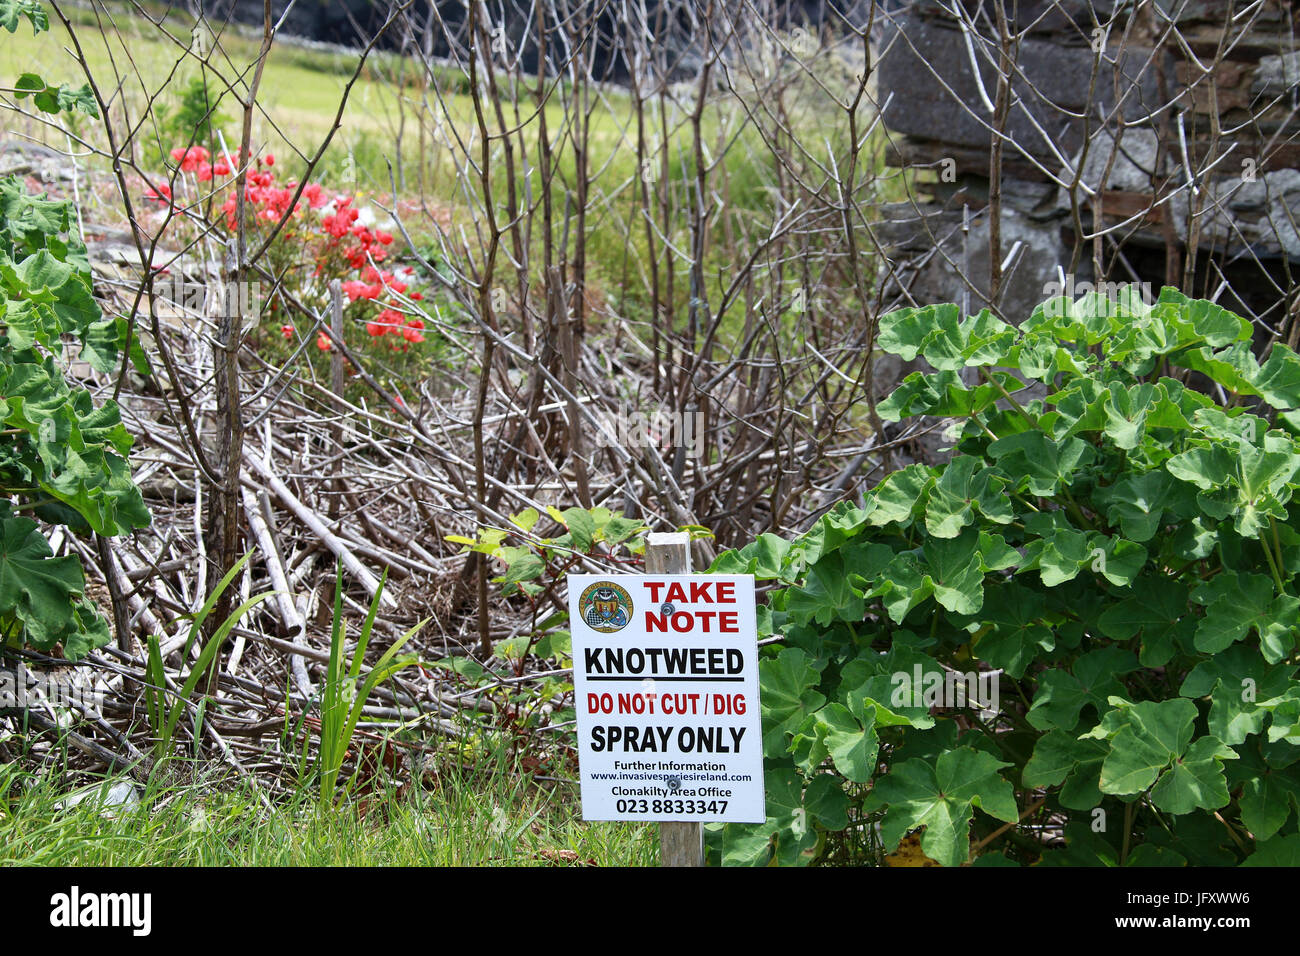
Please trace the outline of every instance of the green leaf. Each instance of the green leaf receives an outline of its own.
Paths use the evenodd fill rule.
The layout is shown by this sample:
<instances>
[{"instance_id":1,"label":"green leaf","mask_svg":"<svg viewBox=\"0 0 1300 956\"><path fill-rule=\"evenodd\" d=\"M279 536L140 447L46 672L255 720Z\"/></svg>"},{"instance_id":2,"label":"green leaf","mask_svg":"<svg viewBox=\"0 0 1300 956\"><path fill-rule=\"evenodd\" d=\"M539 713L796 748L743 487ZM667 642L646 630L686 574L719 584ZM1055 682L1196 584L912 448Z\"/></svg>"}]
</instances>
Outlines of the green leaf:
<instances>
[{"instance_id":1,"label":"green leaf","mask_svg":"<svg viewBox=\"0 0 1300 956\"><path fill-rule=\"evenodd\" d=\"M1014 822L1018 817L1012 785L999 775L998 770L1009 765L984 752L962 747L943 753L935 762L914 758L895 764L887 775L879 779L868 799L868 809L887 808L881 827L881 839L887 847L896 846L907 832L922 826L926 827L920 843L924 852L943 866L960 866L969 857L969 826L975 806L1003 821Z\"/></svg>"},{"instance_id":2,"label":"green leaf","mask_svg":"<svg viewBox=\"0 0 1300 956\"><path fill-rule=\"evenodd\" d=\"M1104 730L1111 736L1111 749L1103 765L1100 785L1102 792L1123 795L1139 793L1151 786L1163 770L1185 750L1192 736L1196 707L1190 700L1179 698L1163 701L1143 701L1110 713L1091 734Z\"/></svg>"},{"instance_id":3,"label":"green leaf","mask_svg":"<svg viewBox=\"0 0 1300 956\"><path fill-rule=\"evenodd\" d=\"M504 584L509 585L525 581L533 580L541 576L545 569L545 565L541 557L534 553L529 552L520 555L510 562L505 574L502 579Z\"/></svg>"},{"instance_id":4,"label":"green leaf","mask_svg":"<svg viewBox=\"0 0 1300 956\"><path fill-rule=\"evenodd\" d=\"M889 475L871 492L866 501L867 520L874 526L881 526L894 522L906 526L921 514L929 493L935 482L933 470L923 465L915 464L906 467Z\"/></svg>"},{"instance_id":5,"label":"green leaf","mask_svg":"<svg viewBox=\"0 0 1300 956\"><path fill-rule=\"evenodd\" d=\"M993 406L1001 395L992 383L967 388L956 371L942 371L931 374L913 372L882 402L877 405L877 413L884 421L895 421L920 415L967 418L977 414ZM1012 380L1014 390L1024 386L1012 377L995 372L1000 381Z\"/></svg>"},{"instance_id":6,"label":"green leaf","mask_svg":"<svg viewBox=\"0 0 1300 956\"><path fill-rule=\"evenodd\" d=\"M763 866L767 865L804 866L814 861L819 843L818 824L840 830L847 822L847 800L832 778L822 775L805 788L803 778L789 767L765 770L767 822L761 825L727 824L722 831L722 862L724 866Z\"/></svg>"},{"instance_id":7,"label":"green leaf","mask_svg":"<svg viewBox=\"0 0 1300 956\"><path fill-rule=\"evenodd\" d=\"M1083 707L1094 706L1099 717L1107 710L1107 701L1112 696L1121 696L1125 690L1116 678L1137 669L1137 662L1131 653L1116 647L1105 647L1082 655L1074 661L1072 674L1063 669L1052 669L1040 673L1033 704L1026 718L1033 727L1042 730L1055 728L1065 731L1076 731Z\"/></svg>"},{"instance_id":8,"label":"green leaf","mask_svg":"<svg viewBox=\"0 0 1300 956\"><path fill-rule=\"evenodd\" d=\"M1143 383L1125 389L1117 384L1112 384L1104 406L1106 418L1104 433L1114 441L1116 447L1126 450L1136 449L1149 428L1166 428L1184 431L1191 427L1177 406L1170 401L1163 386Z\"/></svg>"},{"instance_id":9,"label":"green leaf","mask_svg":"<svg viewBox=\"0 0 1300 956\"><path fill-rule=\"evenodd\" d=\"M923 552L930 574L935 599L943 608L958 614L973 614L979 611L983 603L983 569L979 548L979 535L974 529L967 529L960 537L952 539L932 538L923 546Z\"/></svg>"},{"instance_id":10,"label":"green leaf","mask_svg":"<svg viewBox=\"0 0 1300 956\"><path fill-rule=\"evenodd\" d=\"M1038 739L1033 754L1024 767L1021 780L1024 786L1033 788L1053 786L1061 786L1059 797L1061 805L1069 809L1089 810L1098 805L1102 798L1099 786L1100 770L1107 752L1105 745L1095 740L1079 739L1064 731L1053 729Z\"/></svg>"},{"instance_id":11,"label":"green leaf","mask_svg":"<svg viewBox=\"0 0 1300 956\"><path fill-rule=\"evenodd\" d=\"M994 523L1007 524L1014 520L1014 512L1005 491L1008 482L985 466L975 456L959 456L949 463L930 491L925 513L926 527L930 534L940 538L954 538L979 515Z\"/></svg>"},{"instance_id":12,"label":"green leaf","mask_svg":"<svg viewBox=\"0 0 1300 956\"><path fill-rule=\"evenodd\" d=\"M1101 504L1108 505L1107 518L1112 525L1119 523L1125 537L1135 542L1145 542L1153 538L1164 522L1165 515L1177 518L1188 517L1195 513L1195 499L1185 485L1163 469L1124 477L1098 495Z\"/></svg>"},{"instance_id":13,"label":"green leaf","mask_svg":"<svg viewBox=\"0 0 1300 956\"><path fill-rule=\"evenodd\" d=\"M724 574L751 574L760 579L783 578L791 548L790 543L774 534L764 532L752 543L737 551L730 551L722 553L709 569L709 573Z\"/></svg>"},{"instance_id":14,"label":"green leaf","mask_svg":"<svg viewBox=\"0 0 1300 956\"><path fill-rule=\"evenodd\" d=\"M913 361L931 332L943 321L955 326L958 318L958 308L953 303L916 308L908 307L883 315L878 321L877 345L888 353L898 355L905 361Z\"/></svg>"},{"instance_id":15,"label":"green leaf","mask_svg":"<svg viewBox=\"0 0 1300 956\"><path fill-rule=\"evenodd\" d=\"M529 507L515 515L510 516L510 521L526 533L530 532L540 518L540 514L535 508Z\"/></svg>"},{"instance_id":16,"label":"green leaf","mask_svg":"<svg viewBox=\"0 0 1300 956\"><path fill-rule=\"evenodd\" d=\"M958 370L968 366L981 366L1002 364L1007 351L1017 337L1015 329L994 316L990 310L984 309L977 315L958 322L956 308L952 306L940 306L935 309L933 328L926 337L921 348L921 356L936 370Z\"/></svg>"},{"instance_id":17,"label":"green leaf","mask_svg":"<svg viewBox=\"0 0 1300 956\"><path fill-rule=\"evenodd\" d=\"M1282 659L1294 644L1294 633L1300 600L1288 594L1274 596L1273 583L1269 577L1260 574L1224 572L1197 588L1192 597L1197 602L1206 605L1206 614L1197 627L1194 640L1197 650L1208 653L1218 653L1246 636L1252 630L1260 634L1263 656L1272 663Z\"/></svg>"},{"instance_id":18,"label":"green leaf","mask_svg":"<svg viewBox=\"0 0 1300 956\"><path fill-rule=\"evenodd\" d=\"M1252 746L1244 749L1239 765L1230 765L1229 776L1231 787L1240 786L1241 821L1259 842L1270 840L1280 831L1294 811L1300 811L1300 765L1294 764L1284 768L1271 767Z\"/></svg>"},{"instance_id":19,"label":"green leaf","mask_svg":"<svg viewBox=\"0 0 1300 956\"><path fill-rule=\"evenodd\" d=\"M1163 701L1143 701L1112 713L1110 723L1121 725L1111 738L1111 749L1102 766L1100 788L1103 792L1122 795L1137 794L1151 787L1153 804L1175 815L1187 813L1197 808L1212 810L1227 805L1228 797L1222 766L1223 759L1236 759L1236 753L1212 736L1202 737L1190 746L1197 710L1192 701L1182 698Z\"/></svg>"},{"instance_id":20,"label":"green leaf","mask_svg":"<svg viewBox=\"0 0 1300 956\"><path fill-rule=\"evenodd\" d=\"M1181 646L1188 646L1195 622L1188 613L1189 588L1177 580L1162 576L1146 575L1133 583L1133 596L1110 605L1100 616L1099 624L1104 634L1114 640L1126 641L1139 634L1141 639L1140 661L1145 667L1165 666Z\"/></svg>"},{"instance_id":21,"label":"green leaf","mask_svg":"<svg viewBox=\"0 0 1300 956\"><path fill-rule=\"evenodd\" d=\"M1028 490L1030 494L1042 497L1053 497L1063 486L1068 487L1073 481L1078 470L1089 464L1095 456L1093 448L1081 440L1071 437L1060 442L1054 441L1038 431L1027 431L999 439L988 446L988 454L997 461L1004 474L1019 476L1015 491Z\"/></svg>"},{"instance_id":22,"label":"green leaf","mask_svg":"<svg viewBox=\"0 0 1300 956\"><path fill-rule=\"evenodd\" d=\"M1237 754L1213 736L1206 736L1198 739L1178 758L1152 789L1152 802L1158 808L1175 815L1190 813L1196 809L1215 810L1228 805L1229 797L1221 761L1237 759Z\"/></svg>"},{"instance_id":23,"label":"green leaf","mask_svg":"<svg viewBox=\"0 0 1300 956\"><path fill-rule=\"evenodd\" d=\"M832 553L810 568L803 587L793 587L787 593L787 609L793 622L805 624L813 620L827 626L836 620L860 621L863 617L865 606L861 590L854 588L846 569L844 555L840 553ZM886 546L878 546L881 550L881 567L893 553Z\"/></svg>"},{"instance_id":24,"label":"green leaf","mask_svg":"<svg viewBox=\"0 0 1300 956\"><path fill-rule=\"evenodd\" d=\"M807 718L793 737L792 749L796 756L796 764L807 773L814 773L822 762L829 756L838 772L851 782L864 783L871 779L875 771L879 744L875 729L874 708L868 706L859 718L849 708L839 703L831 702Z\"/></svg>"},{"instance_id":25,"label":"green leaf","mask_svg":"<svg viewBox=\"0 0 1300 956\"><path fill-rule=\"evenodd\" d=\"M2 518L0 522L0 615L19 620L29 643L39 649L48 650L61 640L73 638L79 632L74 613L74 604L84 591L84 579L78 560L72 557L55 558L46 539L34 522L26 518Z\"/></svg>"},{"instance_id":26,"label":"green leaf","mask_svg":"<svg viewBox=\"0 0 1300 956\"><path fill-rule=\"evenodd\" d=\"M1246 867L1300 867L1300 833L1276 837L1258 844L1256 850L1242 865Z\"/></svg>"},{"instance_id":27,"label":"green leaf","mask_svg":"<svg viewBox=\"0 0 1300 956\"><path fill-rule=\"evenodd\" d=\"M16 32L21 17L27 17L33 29L33 36L49 29L48 15L39 0L0 0L0 26L12 33Z\"/></svg>"},{"instance_id":28,"label":"green leaf","mask_svg":"<svg viewBox=\"0 0 1300 956\"><path fill-rule=\"evenodd\" d=\"M988 610L985 616L985 626L972 644L974 653L993 667L1002 669L1013 678L1020 678L1042 651L1053 649L1055 639L1053 630L1045 621L1046 601L1040 593L1009 580L990 590L987 601Z\"/></svg>"},{"instance_id":29,"label":"green leaf","mask_svg":"<svg viewBox=\"0 0 1300 956\"><path fill-rule=\"evenodd\" d=\"M563 513L564 524L569 530L573 540L574 547L577 551L585 553L590 551L596 531L596 526L591 514L587 510L575 507L566 509Z\"/></svg>"},{"instance_id":30,"label":"green leaf","mask_svg":"<svg viewBox=\"0 0 1300 956\"><path fill-rule=\"evenodd\" d=\"M602 537L607 544L614 545L620 544L641 531L646 527L643 521L617 516L613 516L602 530Z\"/></svg>"},{"instance_id":31,"label":"green leaf","mask_svg":"<svg viewBox=\"0 0 1300 956\"><path fill-rule=\"evenodd\" d=\"M1258 392L1268 404L1279 410L1288 410L1300 407L1300 356L1279 341L1272 346L1267 359L1262 365L1253 383Z\"/></svg>"},{"instance_id":32,"label":"green leaf","mask_svg":"<svg viewBox=\"0 0 1300 956\"><path fill-rule=\"evenodd\" d=\"M806 717L820 709L827 699L815 689L819 678L819 671L801 648L785 648L776 656L759 662L764 754L770 758L781 758L787 751L789 734L801 725Z\"/></svg>"}]
</instances>

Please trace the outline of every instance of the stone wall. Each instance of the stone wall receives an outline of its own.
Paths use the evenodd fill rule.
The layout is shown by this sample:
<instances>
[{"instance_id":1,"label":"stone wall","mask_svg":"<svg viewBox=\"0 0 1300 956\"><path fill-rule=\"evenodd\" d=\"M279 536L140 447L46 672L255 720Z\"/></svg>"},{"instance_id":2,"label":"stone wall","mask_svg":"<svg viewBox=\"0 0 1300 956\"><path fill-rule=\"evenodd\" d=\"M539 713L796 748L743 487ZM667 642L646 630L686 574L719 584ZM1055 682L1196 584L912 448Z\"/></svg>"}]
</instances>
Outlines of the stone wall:
<instances>
[{"instance_id":1,"label":"stone wall","mask_svg":"<svg viewBox=\"0 0 1300 956\"><path fill-rule=\"evenodd\" d=\"M1111 229L1100 243L1103 279L1146 281L1155 289L1191 269L1192 293L1213 296L1290 339L1296 337L1294 267L1300 264L1300 121L1298 111L1300 8L1273 0L1230 23L1224 3L1155 1L1133 4L1063 0L1022 3L1008 33L1022 34L1015 48L1002 170L1001 257L1011 256L997 307L1010 319L1027 314L1051 281L1066 273L1078 283L1095 281L1093 232ZM923 170L924 201L887 208L881 233L904 264L896 281L920 301L967 301L972 311L988 304L990 158L999 48L991 3L907 2L891 15L881 41L879 93L890 138L886 162L912 171ZM965 30L954 12L964 10Z\"/></svg>"}]
</instances>

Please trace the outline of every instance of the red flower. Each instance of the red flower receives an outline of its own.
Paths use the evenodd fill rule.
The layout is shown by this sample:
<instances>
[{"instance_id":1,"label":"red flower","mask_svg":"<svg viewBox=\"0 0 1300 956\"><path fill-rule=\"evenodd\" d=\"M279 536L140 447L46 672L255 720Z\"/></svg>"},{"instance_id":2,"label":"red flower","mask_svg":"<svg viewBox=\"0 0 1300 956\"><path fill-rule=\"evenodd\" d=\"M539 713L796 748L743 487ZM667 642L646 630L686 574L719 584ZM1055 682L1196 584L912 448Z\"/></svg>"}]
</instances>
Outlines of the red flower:
<instances>
[{"instance_id":1,"label":"red flower","mask_svg":"<svg viewBox=\"0 0 1300 956\"><path fill-rule=\"evenodd\" d=\"M419 318L411 318L407 320L407 327L402 330L402 335L408 342L415 343L419 343L425 341L424 337L421 331L424 327L424 323Z\"/></svg>"},{"instance_id":2,"label":"red flower","mask_svg":"<svg viewBox=\"0 0 1300 956\"><path fill-rule=\"evenodd\" d=\"M195 146L188 148L175 148L170 151L171 158L180 164L181 170L185 172L192 172L197 170L201 164L207 162L210 155L207 149L200 146Z\"/></svg>"},{"instance_id":3,"label":"red flower","mask_svg":"<svg viewBox=\"0 0 1300 956\"><path fill-rule=\"evenodd\" d=\"M328 200L325 195L319 183L310 183L304 188L303 193L312 209L319 208L327 204Z\"/></svg>"},{"instance_id":4,"label":"red flower","mask_svg":"<svg viewBox=\"0 0 1300 956\"><path fill-rule=\"evenodd\" d=\"M294 337L295 329L293 325L288 324L281 326L281 332L285 339L290 340Z\"/></svg>"},{"instance_id":5,"label":"red flower","mask_svg":"<svg viewBox=\"0 0 1300 956\"><path fill-rule=\"evenodd\" d=\"M161 183L156 189L151 186L147 187L144 193L144 198L147 200L155 201L161 204L170 205L172 198L172 191L170 186L166 183Z\"/></svg>"},{"instance_id":6,"label":"red flower","mask_svg":"<svg viewBox=\"0 0 1300 956\"><path fill-rule=\"evenodd\" d=\"M373 299L377 293L372 294L369 286L365 282L358 280L350 280L342 284L342 290L348 297L350 301L354 301L360 298Z\"/></svg>"},{"instance_id":7,"label":"red flower","mask_svg":"<svg viewBox=\"0 0 1300 956\"><path fill-rule=\"evenodd\" d=\"M262 161L269 167L274 165L275 160L273 154L268 153Z\"/></svg>"},{"instance_id":8,"label":"red flower","mask_svg":"<svg viewBox=\"0 0 1300 956\"><path fill-rule=\"evenodd\" d=\"M378 232L377 237L379 242L384 245L390 245L393 241L393 237L391 234L384 232Z\"/></svg>"},{"instance_id":9,"label":"red flower","mask_svg":"<svg viewBox=\"0 0 1300 956\"><path fill-rule=\"evenodd\" d=\"M328 352L332 350L332 344L330 338L325 333L321 333L318 337L317 342L318 349Z\"/></svg>"}]
</instances>

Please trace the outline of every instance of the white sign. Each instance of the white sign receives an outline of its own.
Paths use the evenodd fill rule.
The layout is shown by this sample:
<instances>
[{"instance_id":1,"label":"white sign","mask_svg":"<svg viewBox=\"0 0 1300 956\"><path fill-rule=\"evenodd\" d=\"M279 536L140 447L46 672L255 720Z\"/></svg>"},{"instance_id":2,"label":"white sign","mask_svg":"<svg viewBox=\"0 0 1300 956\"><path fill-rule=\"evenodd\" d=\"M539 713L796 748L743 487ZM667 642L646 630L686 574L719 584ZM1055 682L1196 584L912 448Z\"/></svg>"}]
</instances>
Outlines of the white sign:
<instances>
[{"instance_id":1,"label":"white sign","mask_svg":"<svg viewBox=\"0 0 1300 956\"><path fill-rule=\"evenodd\" d=\"M583 820L725 822L765 823L765 810L753 576L748 575L568 575Z\"/></svg>"}]
</instances>

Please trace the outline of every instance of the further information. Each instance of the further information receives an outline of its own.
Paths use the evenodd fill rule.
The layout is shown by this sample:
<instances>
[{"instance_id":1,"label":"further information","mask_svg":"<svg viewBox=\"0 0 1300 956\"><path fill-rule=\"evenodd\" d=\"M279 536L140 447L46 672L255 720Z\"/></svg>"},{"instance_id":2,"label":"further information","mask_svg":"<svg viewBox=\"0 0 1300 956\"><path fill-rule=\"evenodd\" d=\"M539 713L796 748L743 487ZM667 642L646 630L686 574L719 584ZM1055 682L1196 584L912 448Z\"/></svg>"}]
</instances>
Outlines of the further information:
<instances>
[{"instance_id":1,"label":"further information","mask_svg":"<svg viewBox=\"0 0 1300 956\"><path fill-rule=\"evenodd\" d=\"M754 588L752 575L615 575L569 574L568 580L583 819L617 821L765 822Z\"/></svg>"}]
</instances>

